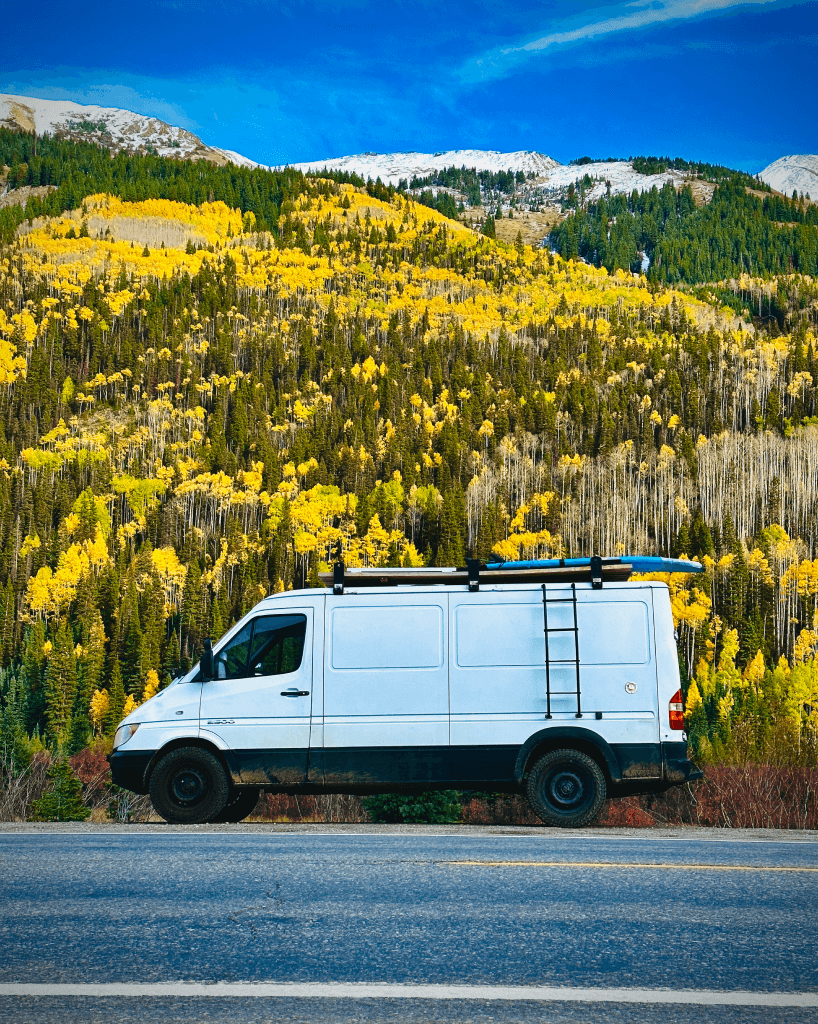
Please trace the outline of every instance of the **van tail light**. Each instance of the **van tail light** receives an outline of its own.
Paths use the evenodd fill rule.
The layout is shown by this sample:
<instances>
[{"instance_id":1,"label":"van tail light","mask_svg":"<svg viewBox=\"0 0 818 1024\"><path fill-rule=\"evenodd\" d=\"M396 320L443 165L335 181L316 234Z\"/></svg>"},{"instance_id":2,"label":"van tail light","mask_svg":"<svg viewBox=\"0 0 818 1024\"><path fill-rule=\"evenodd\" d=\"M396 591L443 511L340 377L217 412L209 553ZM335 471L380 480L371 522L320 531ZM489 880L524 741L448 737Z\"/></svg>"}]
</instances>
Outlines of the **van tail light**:
<instances>
[{"instance_id":1,"label":"van tail light","mask_svg":"<svg viewBox=\"0 0 818 1024\"><path fill-rule=\"evenodd\" d=\"M682 690L678 689L669 702L669 718L671 730L684 730L684 708Z\"/></svg>"}]
</instances>

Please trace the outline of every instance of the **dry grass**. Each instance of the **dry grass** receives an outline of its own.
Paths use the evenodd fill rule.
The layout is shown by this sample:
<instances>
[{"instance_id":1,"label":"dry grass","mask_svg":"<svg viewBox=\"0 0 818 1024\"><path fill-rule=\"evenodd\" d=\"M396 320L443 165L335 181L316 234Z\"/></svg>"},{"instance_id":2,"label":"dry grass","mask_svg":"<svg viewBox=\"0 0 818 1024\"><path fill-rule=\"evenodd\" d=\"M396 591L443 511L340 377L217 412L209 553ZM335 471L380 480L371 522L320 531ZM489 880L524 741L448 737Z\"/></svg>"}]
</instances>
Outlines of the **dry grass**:
<instances>
[{"instance_id":1,"label":"dry grass","mask_svg":"<svg viewBox=\"0 0 818 1024\"><path fill-rule=\"evenodd\" d=\"M513 218L504 217L495 221L496 239L512 245L520 232L524 244L535 246L545 238L555 226L565 219L565 215L556 209L548 209L539 213L515 211ZM475 207L460 216L460 221L469 227L483 220L487 212L481 207Z\"/></svg>"},{"instance_id":2,"label":"dry grass","mask_svg":"<svg viewBox=\"0 0 818 1024\"><path fill-rule=\"evenodd\" d=\"M703 780L695 784L672 789L659 796L641 798L641 807L659 823L708 825L713 827L807 829L818 829L818 767L781 767L748 764L739 766L719 765L708 767Z\"/></svg>"},{"instance_id":3,"label":"dry grass","mask_svg":"<svg viewBox=\"0 0 818 1024\"><path fill-rule=\"evenodd\" d=\"M26 769L15 764L13 757L8 751L3 750L0 759L0 821L12 822L29 820L31 804L40 798L49 786L47 775L50 759L46 756L37 756Z\"/></svg>"},{"instance_id":4,"label":"dry grass","mask_svg":"<svg viewBox=\"0 0 818 1024\"><path fill-rule=\"evenodd\" d=\"M369 817L363 807L360 797L342 794L327 794L298 796L283 794L268 794L262 793L255 809L249 820L258 821L287 822L346 823L363 823L369 821Z\"/></svg>"}]
</instances>

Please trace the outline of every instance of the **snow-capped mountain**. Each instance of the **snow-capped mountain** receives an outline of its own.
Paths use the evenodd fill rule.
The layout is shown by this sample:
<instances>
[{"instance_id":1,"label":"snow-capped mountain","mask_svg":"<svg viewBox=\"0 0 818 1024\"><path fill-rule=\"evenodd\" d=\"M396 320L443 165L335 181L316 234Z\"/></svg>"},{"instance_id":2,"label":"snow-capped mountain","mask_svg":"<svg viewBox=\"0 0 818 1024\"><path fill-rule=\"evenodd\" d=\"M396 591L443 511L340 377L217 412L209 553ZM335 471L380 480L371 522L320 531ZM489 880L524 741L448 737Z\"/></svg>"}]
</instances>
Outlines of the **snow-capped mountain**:
<instances>
[{"instance_id":1,"label":"snow-capped mountain","mask_svg":"<svg viewBox=\"0 0 818 1024\"><path fill-rule=\"evenodd\" d=\"M760 173L760 178L774 189L788 196L795 190L799 193L809 194L813 199L818 199L818 155L792 155L783 157L772 163Z\"/></svg>"},{"instance_id":2,"label":"snow-capped mountain","mask_svg":"<svg viewBox=\"0 0 818 1024\"><path fill-rule=\"evenodd\" d=\"M354 173L364 178L374 180L380 177L385 184L397 185L401 179L409 180L413 177L426 177L453 166L496 172L509 170L533 173L538 177L548 174L553 169L559 166L558 162L542 153L530 151L522 151L503 153L495 151L469 150L456 150L432 154L412 152L381 154L367 153L295 164L290 166L303 171L319 171L324 169Z\"/></svg>"},{"instance_id":3,"label":"snow-capped mountain","mask_svg":"<svg viewBox=\"0 0 818 1024\"><path fill-rule=\"evenodd\" d=\"M588 176L595 181L586 191L586 198L591 202L606 194L609 182L612 193L650 190L654 186L661 188L667 181L677 184L684 179L684 174L670 169L660 174L645 175L635 171L632 164L626 161L612 161L565 165L544 154L533 151L505 152L473 150L457 150L433 154L411 152L383 154L366 153L291 165L303 171L319 171L323 169L355 173L366 179L380 178L384 183L396 185L403 179L409 181L414 177L427 177L452 166L491 171L522 171L525 175L534 174L536 186L549 192L561 192Z\"/></svg>"},{"instance_id":4,"label":"snow-capped mountain","mask_svg":"<svg viewBox=\"0 0 818 1024\"><path fill-rule=\"evenodd\" d=\"M563 164L538 151L506 152L466 149L434 153L404 152L382 154L364 153L288 165L303 171L341 170L394 185L414 177L425 178L452 166L491 172L506 171L523 172L527 181L515 190L515 198L527 205L561 200L572 183L583 182L583 202L595 202L610 190L611 194L646 191L669 182L678 188L685 179L683 172L670 169L655 175L640 174L629 160ZM148 153L187 159L205 159L221 165L230 162L247 167L264 167L236 152L208 145L192 132L156 118L117 108L82 104L67 100L51 100L0 93L0 126L95 142L115 152ZM790 196L794 189L818 199L818 155L796 155L784 157L769 165L759 176L772 187Z\"/></svg>"},{"instance_id":5,"label":"snow-capped mountain","mask_svg":"<svg viewBox=\"0 0 818 1024\"><path fill-rule=\"evenodd\" d=\"M587 174L594 182L585 193L586 201L593 202L605 195L609 186L612 194L650 191L654 187L660 189L668 182L678 186L686 179L683 172L671 169L652 175L643 174L635 170L630 161L616 161L596 162L579 165L559 165L548 175L547 188L558 190L566 189L570 184L580 182Z\"/></svg>"},{"instance_id":6,"label":"snow-capped mountain","mask_svg":"<svg viewBox=\"0 0 818 1024\"><path fill-rule=\"evenodd\" d=\"M192 159L205 159L221 165L230 162L243 166L255 167L260 165L237 153L206 145L199 137L184 129L170 125L159 119L116 108L80 104L66 100L49 100L30 97L0 94L0 125L43 134L48 133L60 137L96 142L115 152L144 153L153 151L162 156Z\"/></svg>"}]
</instances>

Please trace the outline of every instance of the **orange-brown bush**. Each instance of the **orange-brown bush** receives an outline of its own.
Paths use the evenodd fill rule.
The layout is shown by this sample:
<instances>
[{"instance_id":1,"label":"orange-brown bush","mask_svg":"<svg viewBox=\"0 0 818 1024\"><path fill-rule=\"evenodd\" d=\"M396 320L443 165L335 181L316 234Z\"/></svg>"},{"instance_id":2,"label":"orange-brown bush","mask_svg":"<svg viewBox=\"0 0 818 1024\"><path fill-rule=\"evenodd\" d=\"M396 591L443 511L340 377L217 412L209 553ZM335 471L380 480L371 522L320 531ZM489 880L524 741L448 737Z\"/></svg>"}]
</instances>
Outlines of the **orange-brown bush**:
<instances>
[{"instance_id":1,"label":"orange-brown bush","mask_svg":"<svg viewBox=\"0 0 818 1024\"><path fill-rule=\"evenodd\" d=\"M284 794L262 794L251 817L274 822L279 821L328 823L361 823L369 820L359 797L342 794L325 794L300 796Z\"/></svg>"},{"instance_id":2,"label":"orange-brown bush","mask_svg":"<svg viewBox=\"0 0 818 1024\"><path fill-rule=\"evenodd\" d=\"M92 808L106 805L110 799L111 776L110 767L104 755L89 748L87 748L68 758L71 767L83 785L83 798L86 804Z\"/></svg>"},{"instance_id":3,"label":"orange-brown bush","mask_svg":"<svg viewBox=\"0 0 818 1024\"><path fill-rule=\"evenodd\" d=\"M656 818L657 823L705 825L719 827L818 829L818 767L785 767L747 764L743 765L716 765L705 768L705 779L692 785L672 789L661 795L640 798L640 805Z\"/></svg>"}]
</instances>

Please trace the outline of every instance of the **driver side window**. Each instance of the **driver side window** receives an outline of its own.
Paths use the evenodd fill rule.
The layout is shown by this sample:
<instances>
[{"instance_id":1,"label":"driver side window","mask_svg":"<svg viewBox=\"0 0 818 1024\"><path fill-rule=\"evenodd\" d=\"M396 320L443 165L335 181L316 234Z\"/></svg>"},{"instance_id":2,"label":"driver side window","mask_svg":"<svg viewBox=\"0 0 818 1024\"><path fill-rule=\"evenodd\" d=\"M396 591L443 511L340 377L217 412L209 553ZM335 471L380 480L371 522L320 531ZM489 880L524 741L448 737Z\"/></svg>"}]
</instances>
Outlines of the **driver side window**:
<instances>
[{"instance_id":1,"label":"driver side window","mask_svg":"<svg viewBox=\"0 0 818 1024\"><path fill-rule=\"evenodd\" d=\"M273 615L257 617L246 624L214 658L214 678L221 680L235 679L257 676L281 675L297 671L302 662L307 620L305 615Z\"/></svg>"},{"instance_id":2,"label":"driver side window","mask_svg":"<svg viewBox=\"0 0 818 1024\"><path fill-rule=\"evenodd\" d=\"M247 675L246 666L252 628L252 621L243 627L216 656L214 660L214 677L219 680L242 678Z\"/></svg>"}]
</instances>

